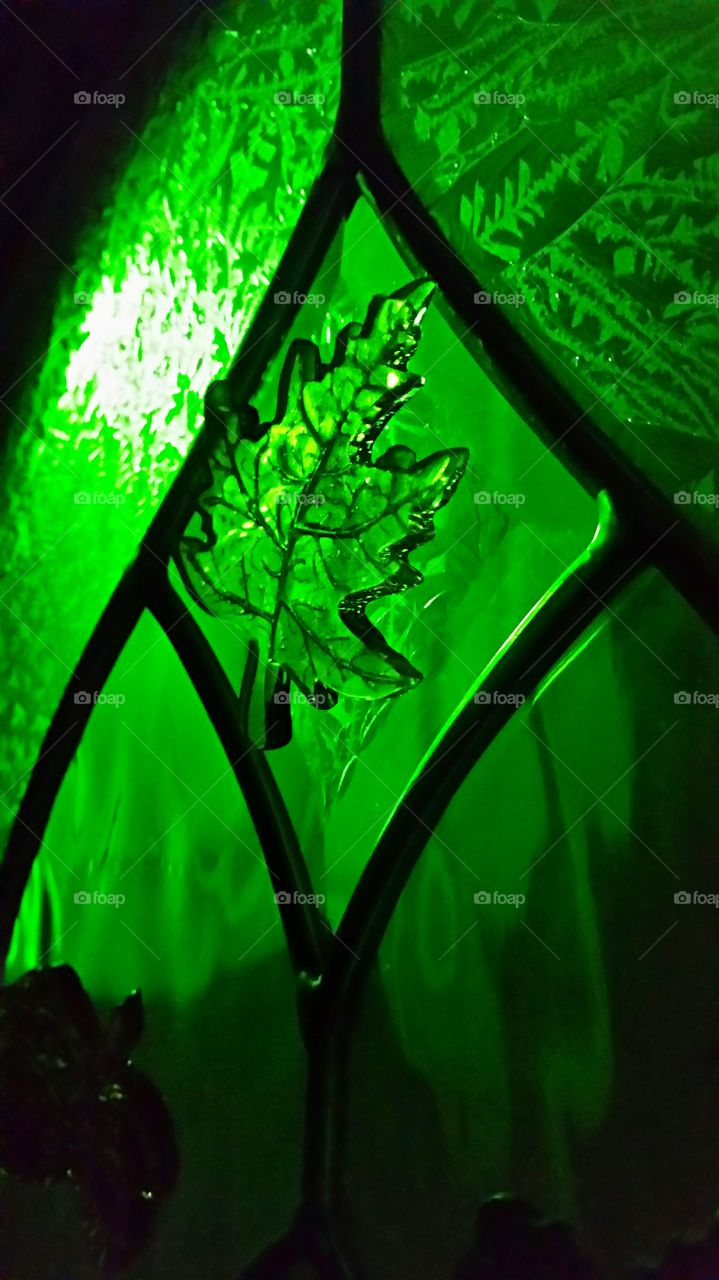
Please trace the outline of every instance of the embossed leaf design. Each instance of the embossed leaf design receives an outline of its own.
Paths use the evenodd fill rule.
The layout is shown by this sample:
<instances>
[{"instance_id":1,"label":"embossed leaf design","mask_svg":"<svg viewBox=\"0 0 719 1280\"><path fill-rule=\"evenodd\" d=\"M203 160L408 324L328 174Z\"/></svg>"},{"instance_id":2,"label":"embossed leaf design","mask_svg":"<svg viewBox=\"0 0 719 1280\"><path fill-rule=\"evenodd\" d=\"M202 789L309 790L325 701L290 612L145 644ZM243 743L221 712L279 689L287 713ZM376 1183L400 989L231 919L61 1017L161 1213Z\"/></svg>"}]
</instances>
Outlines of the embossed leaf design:
<instances>
[{"instance_id":1,"label":"embossed leaf design","mask_svg":"<svg viewBox=\"0 0 719 1280\"><path fill-rule=\"evenodd\" d=\"M386 298L374 298L364 325L352 322L339 334L331 362L324 364L314 343L299 340L291 346L282 374L276 416L258 440L243 438L231 417L210 458L211 483L199 506L199 530L187 529L177 559L186 584L203 607L219 616L243 613L266 631L269 662L285 669L308 696L330 689L355 697L376 698L405 691L422 679L418 670L388 643L366 616L367 605L417 585L423 577L408 559L413 549L434 536L433 516L451 497L465 469L468 453L460 447L441 451L419 460L412 449L396 444L375 458L373 450L390 419L424 381L406 368L419 340L421 320L434 288L430 281L417 281Z\"/></svg>"}]
</instances>

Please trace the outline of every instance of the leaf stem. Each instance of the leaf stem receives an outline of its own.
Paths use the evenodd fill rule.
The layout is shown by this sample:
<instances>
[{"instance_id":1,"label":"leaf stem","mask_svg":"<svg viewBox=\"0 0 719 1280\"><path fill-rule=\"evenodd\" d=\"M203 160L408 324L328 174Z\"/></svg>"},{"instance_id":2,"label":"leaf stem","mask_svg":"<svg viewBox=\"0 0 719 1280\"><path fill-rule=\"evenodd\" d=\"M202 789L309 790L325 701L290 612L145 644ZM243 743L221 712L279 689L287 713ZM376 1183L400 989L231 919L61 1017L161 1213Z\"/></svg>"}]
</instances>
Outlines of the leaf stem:
<instances>
[{"instance_id":1,"label":"leaf stem","mask_svg":"<svg viewBox=\"0 0 719 1280\"><path fill-rule=\"evenodd\" d=\"M227 676L203 631L165 575L158 574L148 586L147 606L166 633L198 694L221 743L243 794L263 852L286 937L289 952L295 971L316 977L321 972L325 947L316 909L308 899L313 891L308 869L289 813L267 758L246 732L245 723L249 679L244 679L244 701L242 709ZM256 668L258 658L250 652L247 662Z\"/></svg>"}]
</instances>

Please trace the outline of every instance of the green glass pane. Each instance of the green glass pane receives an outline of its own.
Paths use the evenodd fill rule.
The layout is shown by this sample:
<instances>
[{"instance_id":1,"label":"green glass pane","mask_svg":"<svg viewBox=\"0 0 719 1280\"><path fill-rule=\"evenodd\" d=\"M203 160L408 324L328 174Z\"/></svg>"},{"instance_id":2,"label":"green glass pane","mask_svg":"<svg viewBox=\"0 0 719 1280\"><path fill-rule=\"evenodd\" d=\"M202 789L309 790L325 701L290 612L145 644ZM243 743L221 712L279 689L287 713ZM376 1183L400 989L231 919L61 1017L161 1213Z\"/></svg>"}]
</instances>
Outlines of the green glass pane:
<instances>
[{"instance_id":1,"label":"green glass pane","mask_svg":"<svg viewBox=\"0 0 719 1280\"><path fill-rule=\"evenodd\" d=\"M716 183L718 171L715 76L719 39L715 5L691 0L669 7L642 0L620 6L571 0L511 0L503 5L424 3L388 5L384 25L384 123L391 144L411 181L463 260L473 268L483 288L476 306L499 305L582 407L663 490L680 502L708 536L716 536L716 425L718 309Z\"/></svg>"},{"instance_id":2,"label":"green glass pane","mask_svg":"<svg viewBox=\"0 0 719 1280\"><path fill-rule=\"evenodd\" d=\"M268 874L241 793L198 698L161 630L146 615L108 680L106 693L116 700L98 706L58 797L16 929L8 973L9 981L38 964L72 964L101 1010L117 1004L134 988L142 990L146 1028L134 1060L164 1092L177 1130L183 1167L178 1187L159 1217L157 1237L130 1275L196 1277L199 1256L229 1275L237 1268L238 1239L245 1258L260 1248L297 1203L303 1110L304 1062L294 1004L294 983ZM11 1273L44 1280L61 1263L79 1280L96 1276L75 1199L54 1191L42 1202L43 1244L37 1247L37 1198L32 1189L11 1179L3 1181L5 1211L13 1220Z\"/></svg>"},{"instance_id":3,"label":"green glass pane","mask_svg":"<svg viewBox=\"0 0 719 1280\"><path fill-rule=\"evenodd\" d=\"M326 895L330 917L336 924L388 814L436 736L503 641L591 537L597 520L594 504L553 457L545 461L543 449L461 345L442 315L442 300L436 293L422 322L422 338L408 368L424 377L424 384L386 426L384 448L398 444L414 450L418 457L463 446L469 450L469 463L455 495L434 517L435 538L410 556L425 579L406 592L372 604L367 613L386 638L424 677L399 697L363 699L343 696L332 710L317 710L300 691L292 691L292 744L268 756L292 812L318 890ZM333 246L313 286L313 296L324 301L303 306L290 339L314 341L327 360L343 325L364 317L374 293L388 294L413 279L369 206L362 200ZM260 642L261 671L267 660L266 632L240 613L224 607L220 619L195 611L236 688L240 685L249 636ZM274 416L279 376L288 343L265 379L255 403L262 422ZM260 677L253 728L261 738L264 689Z\"/></svg>"},{"instance_id":4,"label":"green glass pane","mask_svg":"<svg viewBox=\"0 0 719 1280\"><path fill-rule=\"evenodd\" d=\"M0 760L0 835L4 833L55 706L94 623L179 466L200 423L202 397L209 382L228 365L257 308L320 167L338 97L340 13L336 0L294 5L291 20L278 0L256 0L239 15L229 6L205 12L186 53L158 93L157 106L140 135L128 136L128 154L100 221L77 232L76 280L67 278L53 303L47 345L20 405L6 470L8 511L0 542L4 572L2 593L3 675L0 710L11 731Z\"/></svg>"},{"instance_id":5,"label":"green glass pane","mask_svg":"<svg viewBox=\"0 0 719 1280\"><path fill-rule=\"evenodd\" d=\"M382 946L379 985L368 999L353 1068L352 1203L361 1204L359 1233L368 1223L373 1273L392 1275L387 1236L376 1240L370 1152L381 1144L389 1196L382 1219L394 1223L393 1239L415 1251L418 1277L449 1274L459 1238L468 1238L479 1202L502 1191L525 1196L548 1215L574 1220L602 1276L627 1276L639 1257L660 1257L672 1233L706 1235L716 1213L715 1136L705 1117L715 1085L717 883L713 821L706 804L707 759L717 744L717 640L658 577L651 576L632 589L533 703L523 708L458 792L411 878ZM411 1136L392 1104L398 1095L414 1118Z\"/></svg>"},{"instance_id":6,"label":"green glass pane","mask_svg":"<svg viewBox=\"0 0 719 1280\"><path fill-rule=\"evenodd\" d=\"M351 1251L375 1280L448 1278L481 1199L506 1188L576 1222L605 1274L621 1275L640 1253L657 1253L675 1228L705 1230L713 1215L714 1151L706 1118L716 1058L714 834L704 792L715 732L717 643L662 583L652 578L624 598L508 727L460 791L431 840L391 924L353 1042L350 1151ZM713 153L709 9L693 2L667 18L636 2L621 14L564 0L512 0L497 6L420 2L386 7L385 123L400 159L457 249L503 306L593 417L700 522L714 514L712 303ZM336 103L340 5L250 0L239 35L231 10L207 11L205 36L176 70L119 180L105 217L78 248L79 284L58 297L51 340L14 445L12 531L3 536L7 649L2 708L14 729L0 771L6 824L77 653L198 429L202 394L245 334L319 165ZM166 637L145 617L118 662L61 791L14 935L10 977L40 961L73 963L102 1008L139 985L145 994L148 1028L136 1058L166 1094L183 1150L182 1179L133 1278L233 1274L288 1221L298 1198L304 1061L283 934L253 829L225 757ZM436 513L436 537L415 553L425 579L400 597L371 605L370 618L425 678L398 698L360 709L347 697L328 713L296 702L293 743L269 756L332 924L336 924L384 824L419 762L498 646L593 534L595 507L507 405L449 327L441 297L434 297L412 367L426 382L388 427L391 444L417 453L466 446L470 461L453 500ZM311 339L327 360L340 328L413 278L367 204L361 202L329 253L291 336ZM2 1193L14 1226L8 1275L94 1277L76 1203L63 1190L27 1189L8 1179ZM238 689L251 633L233 614L200 622ZM285 343L255 400L261 420L272 418ZM262 678L252 724L261 727Z\"/></svg>"}]
</instances>

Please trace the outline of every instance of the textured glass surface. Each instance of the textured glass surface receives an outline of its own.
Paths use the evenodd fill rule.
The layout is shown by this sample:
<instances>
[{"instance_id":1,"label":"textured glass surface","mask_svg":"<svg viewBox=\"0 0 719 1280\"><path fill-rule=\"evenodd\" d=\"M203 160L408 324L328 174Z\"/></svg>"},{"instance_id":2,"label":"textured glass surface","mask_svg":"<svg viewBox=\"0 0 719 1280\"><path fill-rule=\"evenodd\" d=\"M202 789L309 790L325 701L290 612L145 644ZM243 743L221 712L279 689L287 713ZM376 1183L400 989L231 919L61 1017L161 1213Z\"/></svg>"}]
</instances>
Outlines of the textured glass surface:
<instances>
[{"instance_id":1,"label":"textured glass surface","mask_svg":"<svg viewBox=\"0 0 719 1280\"><path fill-rule=\"evenodd\" d=\"M477 306L499 305L592 416L667 493L676 494L708 535L716 533L716 428L718 303L716 190L719 177L716 68L719 45L716 5L697 0L670 5L638 0L623 5L579 0L509 0L503 4L419 2L387 6L384 34L384 121L389 140L412 182L464 261L472 267L486 292Z\"/></svg>"},{"instance_id":2,"label":"textured glass surface","mask_svg":"<svg viewBox=\"0 0 719 1280\"><path fill-rule=\"evenodd\" d=\"M276 411L271 422L258 424L259 440L237 436L230 416L210 457L211 480L182 539L177 563L197 604L220 616L243 615L249 630L262 637L268 665L285 670L302 697L321 707L341 696L375 699L407 691L422 677L401 653L387 645L376 625L370 631L366 611L373 602L413 589L423 578L410 559L414 551L434 538L434 515L451 499L467 465L466 449L442 450L418 457L414 450L391 443L391 420L422 383L409 366L421 336L421 322L435 290L430 280L419 280L375 303L364 321L352 322L338 334L330 361L323 361L315 343L294 343L283 367Z\"/></svg>"},{"instance_id":3,"label":"textured glass surface","mask_svg":"<svg viewBox=\"0 0 719 1280\"><path fill-rule=\"evenodd\" d=\"M391 924L352 1050L350 1181L353 1250L373 1280L447 1280L482 1198L507 1189L574 1219L609 1276L626 1276L630 1259L664 1246L673 1229L704 1229L716 1211L715 1131L707 1106L716 1069L715 910L673 895L714 891L715 833L705 791L716 753L717 644L666 586L652 579L619 603L533 704L517 716L459 792L418 866ZM486 288L526 301L501 304L637 461L669 488L713 493L711 304L672 301L682 287L711 294L713 106L673 95L709 91L711 9L694 4L666 19L635 3L630 11L545 0L491 4L387 5L386 123L404 166ZM7 640L1 710L12 727L0 777L14 806L73 662L199 425L201 395L245 333L320 161L338 85L337 4L294 7L252 0L252 42L209 15L205 45L189 51L126 166L104 220L79 248L80 281L58 300L50 342L16 447L3 589ZM103 1005L143 988L148 1026L137 1059L167 1096L182 1148L182 1181L133 1280L231 1275L288 1222L297 1201L305 1069L283 932L249 816L208 720L167 639L147 616L122 654L65 781L22 910L11 957L11 977L39 961L73 964ZM393 442L422 454L466 444L470 461L452 502L436 515L436 539L417 554L424 583L370 615L425 679L404 696L366 710L293 705L294 740L269 756L333 925L415 768L498 646L594 532L595 506L511 410L450 328L437 300L428 313L414 367L426 382L391 424ZM412 278L368 206L361 202L331 250L291 335L316 341L326 359L340 328ZM30 1280L94 1280L76 1205L64 1190L21 1188L2 1184L13 1233L9 1273ZM238 689L248 633L234 617L200 621ZM273 415L285 343L255 400L261 419ZM527 103L474 102L474 94L523 94ZM693 515L716 514L689 491Z\"/></svg>"},{"instance_id":4,"label":"textured glass surface","mask_svg":"<svg viewBox=\"0 0 719 1280\"><path fill-rule=\"evenodd\" d=\"M290 24L282 4L257 0L239 18L230 5L210 13L159 95L157 108L140 135L128 136L128 155L101 222L78 235L76 279L68 277L53 305L46 350L30 372L6 468L6 508L1 535L3 652L0 712L9 730L0 760L0 832L4 832L46 728L81 648L199 426L203 393L215 374L226 368L257 307L320 165L338 96L339 10L336 1L294 6Z\"/></svg>"},{"instance_id":5,"label":"textured glass surface","mask_svg":"<svg viewBox=\"0 0 719 1280\"><path fill-rule=\"evenodd\" d=\"M353 1196L364 1205L357 1231L367 1230L368 1272L388 1278L402 1265L387 1235L377 1236L374 1183L364 1167L370 1151L381 1142L391 1195L384 1200L383 1221L393 1222L392 1240L408 1245L418 1277L450 1275L457 1240L468 1237L479 1202L504 1189L526 1197L548 1214L576 1221L602 1276L627 1276L639 1257L660 1257L672 1233L704 1235L716 1212L715 1126L705 1121L714 1111L717 1041L715 832L705 790L719 739L717 678L718 642L658 577L652 575L623 598L544 693L519 713L457 794L405 890L381 951L382 986L367 1005L353 1079L357 1098L401 1097L414 1122L409 1135L401 1112L389 1101L353 1109ZM382 1056L368 1052L374 1019L385 1027Z\"/></svg>"},{"instance_id":6,"label":"textured glass surface","mask_svg":"<svg viewBox=\"0 0 719 1280\"><path fill-rule=\"evenodd\" d=\"M418 456L466 444L471 458L453 499L435 515L435 540L412 553L425 580L408 592L371 606L367 613L393 645L425 676L407 695L368 703L345 697L331 710L318 711L300 695L292 703L293 740L288 747L268 755L299 830L318 889L327 895L330 917L337 922L387 817L423 757L476 678L510 632L592 536L596 522L596 506L553 457L544 460L544 450L468 354L443 317L439 297L424 315L421 341L409 367L424 377L424 385L399 409L386 432L392 443L414 449ZM304 306L291 336L314 340L327 358L339 329L356 317L364 317L373 294L399 289L412 278L368 204L361 202L333 247L312 289L326 298L324 306ZM239 688L251 628L239 614L215 619L196 613L233 682ZM283 351L270 369L255 403L263 420L273 414ZM278 931L273 945L284 945Z\"/></svg>"},{"instance_id":7,"label":"textured glass surface","mask_svg":"<svg viewBox=\"0 0 719 1280\"><path fill-rule=\"evenodd\" d=\"M336 2L294 6L258 0L238 15L233 5L206 12L203 39L195 32L183 66L176 65L141 136L128 137L128 155L101 222L79 236L76 271L53 302L46 351L30 372L6 472L6 508L0 542L3 562L0 811L2 842L46 729L78 655L200 424L202 395L213 376L226 368L261 299L320 166L339 90L339 7ZM182 1146L183 1184L162 1218L158 1240L134 1274L196 1278L201 1257L207 1272L230 1275L267 1240L267 1203L285 1220L296 1202L302 1113L303 1064L292 1002L291 976L269 883L241 797L211 727L165 638L146 617L108 680L107 694L127 701L99 706L58 800L23 906L10 959L10 977L39 962L72 963L100 1002L113 1001L139 985L145 994L148 1031L137 1056L168 1098ZM13 1223L12 1239L4 1242L3 1270L33 1280L62 1275L88 1280L95 1276L74 1192L30 1188L5 1180L2 1210ZM74 901L82 893L125 896L121 906ZM272 1126L264 1162L246 1158L261 1147Z\"/></svg>"}]
</instances>

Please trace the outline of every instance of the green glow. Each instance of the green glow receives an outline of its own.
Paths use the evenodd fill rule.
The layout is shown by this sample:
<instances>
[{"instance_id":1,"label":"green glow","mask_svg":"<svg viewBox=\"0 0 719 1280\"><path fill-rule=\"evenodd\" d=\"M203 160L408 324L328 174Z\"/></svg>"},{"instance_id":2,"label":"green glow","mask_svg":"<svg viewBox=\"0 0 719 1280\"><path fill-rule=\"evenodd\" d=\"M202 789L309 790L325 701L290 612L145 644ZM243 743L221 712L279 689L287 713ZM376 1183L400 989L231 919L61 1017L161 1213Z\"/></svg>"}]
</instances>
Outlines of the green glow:
<instances>
[{"instance_id":1,"label":"green glow","mask_svg":"<svg viewBox=\"0 0 719 1280\"><path fill-rule=\"evenodd\" d=\"M212 484L199 503L195 521L183 538L178 564L195 599L216 616L243 616L253 637L265 639L263 663L288 671L304 697L316 699L321 707L340 696L381 699L411 689L422 675L386 643L378 629L366 640L366 608L377 599L393 597L423 581L409 556L434 537L433 515L451 499L467 465L467 449L454 447L418 459L414 450L395 444L383 449L385 426L423 383L408 367L419 339L417 314L424 313L432 282L417 281L378 302L364 326L354 321L339 334L332 361L323 365L316 347L300 342L290 350L281 376L282 393L273 422L264 424L261 442L243 440L231 422L211 461ZM388 398L385 386L397 392Z\"/></svg>"},{"instance_id":2,"label":"green glow","mask_svg":"<svg viewBox=\"0 0 719 1280\"><path fill-rule=\"evenodd\" d=\"M701 776L678 789L675 747L660 740L673 711L669 668L702 654L709 688L717 650L665 589L652 582L645 616L622 600L617 619L586 636L468 779L430 843L390 927L358 1040L351 1154L353 1204L375 1276L383 1250L365 1231L380 1145L393 1235L417 1249L416 1276L445 1275L480 1196L515 1184L519 1165L527 1192L548 1212L570 1213L588 1192L579 1165L604 1184L625 1144L616 1095L639 1060L633 1020L651 986L637 963L627 984L627 934L638 952L665 928L673 882L647 845L685 874L694 869L692 840L673 848L672 825L696 832ZM80 254L80 279L58 298L51 346L26 411L32 434L17 446L13 529L2 549L13 589L2 708L13 728L3 764L5 790L29 767L73 661L196 431L205 384L222 369L254 314L321 157L326 125L295 107L278 113L253 53L213 23L206 47L167 90L144 137L165 168L139 144L98 228L88 232ZM301 1055L284 944L268 879L245 808L203 712L166 639L145 617L106 685L127 702L98 710L64 785L23 905L11 957L11 976L33 965L43 952L42 920L49 915L53 962L72 962L101 1002L143 988L150 1032L143 1059L171 1098L189 1155L184 1180L141 1277L193 1277L210 1238L224 1274L236 1274L239 1212L244 1257L295 1205ZM388 814L439 732L495 652L591 536L595 506L516 418L432 306L416 361L425 383L395 417L393 440L421 456L459 441L471 445L466 480L436 518L436 539L416 553L424 580L412 593L371 606L372 622L427 678L390 707L293 708L294 741L271 759L332 922L338 921ZM371 297L401 287L409 275L370 209L360 203L315 282L328 305L301 309L293 334L317 343L325 360L342 325L364 314ZM285 77L311 74L295 49L309 49L315 66L337 62L336 6L322 4L309 15L301 40L286 7L257 3L257 48ZM715 979L711 959L699 973L693 935L683 955L695 974L696 993L664 989L654 1011L656 1028L687 1009L677 1049L665 1043L658 1100L681 1088ZM518 242L505 194L492 226L471 237L455 182L452 112L438 93L447 166L434 171L437 216L472 256ZM237 689L246 657L246 631L231 615L201 621ZM572 327L561 294L545 325L597 373L587 312ZM415 1141L429 1172L404 1200L408 1129L397 1122L397 1097L422 1116ZM411 126L432 149L432 94L415 103L421 67L386 82L416 104ZM527 911L477 913L476 890L527 888ZM580 186L562 177L549 225L573 237ZM271 421L284 348L256 398L261 420ZM127 893L121 910L76 904L79 890ZM627 383L656 407L652 360ZM508 253L489 263L501 282L521 279L520 264ZM286 440L307 469L317 452L299 431ZM532 223L518 216L535 270L550 248L534 244ZM660 1169L675 1141L658 1104ZM522 56L537 58L536 24L520 31ZM637 1113L650 1064L642 1060L630 1101ZM78 488L125 502L73 505ZM697 733L688 720L676 733L691 761ZM309 397L319 438L330 429L321 401ZM253 1155L267 1144L271 1098L272 1158L256 1165ZM338 70L323 80L330 115ZM236 536L249 541L256 524L240 519ZM468 7L441 8L460 27ZM382 1257L388 1276L402 1274L394 1258ZM411 134L410 160L427 167ZM78 309L71 294L82 287L90 300ZM571 136L586 157L595 142ZM694 382L681 414L697 406ZM520 166L508 202L518 204ZM616 263L624 289L628 258Z\"/></svg>"},{"instance_id":3,"label":"green glow","mask_svg":"<svg viewBox=\"0 0 719 1280\"><path fill-rule=\"evenodd\" d=\"M245 947L221 940L230 924L248 944L270 930L246 957L251 965L284 949L280 930L272 929L274 906L245 810L227 776L206 801L231 829L215 824L208 861L206 825L217 821L193 798L227 772L211 732L166 642L146 619L106 685L128 699L120 709L99 708L61 795L15 937L12 973L28 965L38 953L42 888L51 886L54 936L63 939L52 955L74 964L96 989L114 1000L134 985L184 1001L195 998L219 968L235 966ZM527 504L543 512L542 544L523 526L518 508L508 535L499 535L506 518L498 508L479 508L473 500L473 486L504 490L512 487L511 475L532 466L542 451L456 341L435 308L424 317L425 340L413 360L418 376L428 373L412 401L402 404L392 426L393 441L422 455L459 440L474 441L467 476L453 502L436 514L436 542L414 553L426 580L411 592L372 607L372 618L392 645L428 674L423 683L391 708L391 729L383 719L365 721L344 704L321 714L306 705L293 706L294 742L272 760L333 920L338 919L380 829L383 816L467 688L481 653L483 663L556 573L555 554L574 555L591 530L593 506L553 460L546 460L527 477ZM379 285L391 290L406 284L407 272L366 205L359 206L345 233L357 247L331 299L327 317L313 307L298 317L299 335L320 342L330 324L331 346L341 326L364 313ZM74 906L75 877L52 858L50 848L80 877L87 868L90 888L109 893L138 881L121 917L142 942L118 926L105 963L98 948L107 922ZM247 634L229 613L222 621L202 616L203 626L239 688ZM257 402L260 412L272 417L282 354ZM494 561L481 553L481 529L500 539ZM474 406L483 405L483 429L478 433ZM449 880L439 892L442 899L455 892ZM187 935L190 920L195 941L188 952ZM548 475L555 498L546 502ZM360 764L352 759L365 739ZM493 582L503 582L501 600Z\"/></svg>"},{"instance_id":4,"label":"green glow","mask_svg":"<svg viewBox=\"0 0 719 1280\"><path fill-rule=\"evenodd\" d=\"M183 457L201 421L204 390L225 365L210 335L215 331L222 333L229 351L236 350L249 321L249 308L238 309L228 290L198 289L186 252L179 247L159 261L150 243L140 243L119 279L104 275L78 331L82 340L69 356L66 372L66 389L57 403L63 426L53 423L50 430L60 442L68 433L75 446L86 442L93 462L96 448L102 455L102 435L110 428L122 449L125 483L131 489L141 471L147 470L157 492L168 474L167 459ZM155 419L162 424L161 432L147 428ZM178 412L172 412L178 405L178 385L182 388Z\"/></svg>"},{"instance_id":5,"label":"green glow","mask_svg":"<svg viewBox=\"0 0 719 1280\"><path fill-rule=\"evenodd\" d=\"M79 235L74 277L65 279L55 300L48 348L28 385L7 467L10 506L0 548L7 580L3 630L9 676L3 694L14 735L0 764L0 788L6 796L0 818L3 839L55 705L92 626L183 459L200 422L202 395L212 378L227 367L275 269L320 164L339 90L339 29L335 0L298 6L291 25L277 0L261 1L241 15L263 32L253 48L232 29L232 14L197 24L185 57L159 92L156 111L130 149L126 167L107 194L103 219ZM305 109L277 105L269 67L275 63L277 77L291 75L298 91L310 93L321 79L324 104ZM285 46L288 33L303 29L305 54L290 54Z\"/></svg>"},{"instance_id":6,"label":"green glow","mask_svg":"<svg viewBox=\"0 0 719 1280\"><path fill-rule=\"evenodd\" d=\"M512 0L500 6L465 5L456 17L446 5L396 6L387 12L384 28L383 116L386 133L407 174L447 234L458 257L475 271L482 285L583 407L667 493L698 488L714 468L716 431L714 405L718 365L715 251L719 223L714 196L717 162L713 134L715 111L711 95L676 92L683 76L689 89L711 83L719 46L714 7L687 1L672 22L662 4L630 3L621 40L616 17L605 4L584 10L572 1ZM716 538L716 523L698 503L687 512L701 523L704 536ZM674 87L666 82L667 66L678 80Z\"/></svg>"}]
</instances>

